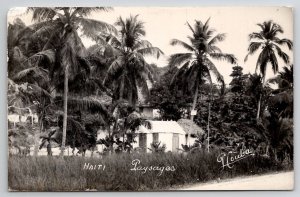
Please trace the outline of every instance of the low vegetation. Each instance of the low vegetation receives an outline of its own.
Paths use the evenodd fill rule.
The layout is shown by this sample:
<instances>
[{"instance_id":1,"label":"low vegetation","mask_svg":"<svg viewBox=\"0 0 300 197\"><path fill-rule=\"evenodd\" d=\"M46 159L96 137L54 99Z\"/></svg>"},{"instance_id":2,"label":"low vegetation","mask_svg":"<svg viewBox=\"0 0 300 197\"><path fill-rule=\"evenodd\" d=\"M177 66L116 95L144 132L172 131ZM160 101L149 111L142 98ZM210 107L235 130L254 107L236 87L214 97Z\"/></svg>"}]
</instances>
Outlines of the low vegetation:
<instances>
[{"instance_id":1,"label":"low vegetation","mask_svg":"<svg viewBox=\"0 0 300 197\"><path fill-rule=\"evenodd\" d=\"M268 158L259 156L252 156L235 163L233 169L226 168L222 169L221 164L217 162L218 152L204 153L195 154L177 154L167 153L145 154L116 154L100 158L40 156L41 157L22 157L14 156L9 158L8 169L8 182L11 190L24 191L84 191L88 190L101 191L128 191L163 190L189 183L199 183L213 180L229 178L239 176L245 176L253 174L259 174L281 170L290 169L289 165L277 164L272 160ZM141 162L135 168L144 167L148 167L147 172L130 170L135 167L131 163L137 159ZM91 170L83 168L85 164L96 165L96 169ZM153 170L155 166L164 167L163 173L158 170L152 171L149 169L152 165ZM169 171L174 165L175 171ZM103 165L99 170L98 165Z\"/></svg>"}]
</instances>

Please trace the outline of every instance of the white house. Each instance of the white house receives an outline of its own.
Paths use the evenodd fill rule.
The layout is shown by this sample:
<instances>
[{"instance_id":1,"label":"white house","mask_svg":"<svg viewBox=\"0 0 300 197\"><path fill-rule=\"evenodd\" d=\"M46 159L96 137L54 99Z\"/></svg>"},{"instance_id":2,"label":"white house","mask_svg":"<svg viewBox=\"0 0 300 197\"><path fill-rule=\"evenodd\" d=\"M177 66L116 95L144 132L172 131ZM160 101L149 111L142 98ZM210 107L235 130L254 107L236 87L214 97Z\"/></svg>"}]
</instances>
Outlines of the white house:
<instances>
[{"instance_id":1,"label":"white house","mask_svg":"<svg viewBox=\"0 0 300 197\"><path fill-rule=\"evenodd\" d=\"M145 126L141 126L137 129L136 133L137 135L136 139L137 143L134 143L133 146L134 148L139 147L148 152L152 152L148 149L151 148L151 143L156 142L161 142L161 145L165 144L166 148L166 152L170 151L175 152L177 152L180 147L181 149L181 144L185 144L185 137L186 133L179 124L175 121L149 121L151 124L151 129L146 128Z\"/></svg>"}]
</instances>

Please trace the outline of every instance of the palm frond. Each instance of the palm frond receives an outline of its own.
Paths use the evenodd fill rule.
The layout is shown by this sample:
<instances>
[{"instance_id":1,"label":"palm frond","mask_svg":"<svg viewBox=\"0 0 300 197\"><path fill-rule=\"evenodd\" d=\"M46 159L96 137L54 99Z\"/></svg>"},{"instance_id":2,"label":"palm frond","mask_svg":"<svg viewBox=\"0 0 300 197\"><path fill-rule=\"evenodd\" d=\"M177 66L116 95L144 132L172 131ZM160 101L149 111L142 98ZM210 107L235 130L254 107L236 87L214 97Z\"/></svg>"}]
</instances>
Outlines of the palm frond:
<instances>
[{"instance_id":1,"label":"palm frond","mask_svg":"<svg viewBox=\"0 0 300 197\"><path fill-rule=\"evenodd\" d=\"M284 52L280 49L280 47L275 44L273 45L275 46L278 56L287 64L289 64L290 60L289 61L289 56Z\"/></svg>"},{"instance_id":2,"label":"palm frond","mask_svg":"<svg viewBox=\"0 0 300 197\"><path fill-rule=\"evenodd\" d=\"M208 45L213 45L217 43L218 42L224 41L226 37L226 34L224 33L220 34L218 34L211 39L208 43Z\"/></svg>"},{"instance_id":3,"label":"palm frond","mask_svg":"<svg viewBox=\"0 0 300 197\"><path fill-rule=\"evenodd\" d=\"M51 49L47 49L49 50L45 50L37 53L28 58L27 61L31 61L34 60L38 62L43 59L47 59L49 62L50 63L54 63L55 61L55 51Z\"/></svg>"},{"instance_id":4,"label":"palm frond","mask_svg":"<svg viewBox=\"0 0 300 197\"><path fill-rule=\"evenodd\" d=\"M257 71L258 67L260 70L260 72L264 78L266 71L266 67L269 60L269 47L265 47L259 55L258 58L255 71Z\"/></svg>"},{"instance_id":5,"label":"palm frond","mask_svg":"<svg viewBox=\"0 0 300 197\"><path fill-rule=\"evenodd\" d=\"M192 59L192 53L176 53L178 54L174 54L170 56L169 61L169 66L173 66L172 67L176 66L180 66L186 62Z\"/></svg>"},{"instance_id":6,"label":"palm frond","mask_svg":"<svg viewBox=\"0 0 300 197\"><path fill-rule=\"evenodd\" d=\"M209 56L214 59L219 60L226 61L232 64L236 64L237 59L235 57L233 54L219 53L210 53Z\"/></svg>"},{"instance_id":7,"label":"palm frond","mask_svg":"<svg viewBox=\"0 0 300 197\"><path fill-rule=\"evenodd\" d=\"M275 54L273 50L270 50L270 55L269 53L270 58L270 62L272 66L272 71L273 69L274 74L278 72L278 62Z\"/></svg>"},{"instance_id":8,"label":"palm frond","mask_svg":"<svg viewBox=\"0 0 300 197\"><path fill-rule=\"evenodd\" d=\"M180 67L174 75L170 82L170 85L174 86L180 77L181 76L185 73L186 73L189 67L189 63L190 63L189 61L187 62Z\"/></svg>"},{"instance_id":9,"label":"palm frond","mask_svg":"<svg viewBox=\"0 0 300 197\"><path fill-rule=\"evenodd\" d=\"M195 34L195 32L192 26L187 22L186 23L191 31L192 31L193 34Z\"/></svg>"},{"instance_id":10,"label":"palm frond","mask_svg":"<svg viewBox=\"0 0 300 197\"><path fill-rule=\"evenodd\" d=\"M208 51L211 53L222 53L221 49L218 47L214 45L208 45Z\"/></svg>"},{"instance_id":11,"label":"palm frond","mask_svg":"<svg viewBox=\"0 0 300 197\"><path fill-rule=\"evenodd\" d=\"M224 84L224 78L219 72L215 65L209 60L207 62L207 66L210 72L212 72L216 77L218 82L222 82L220 83Z\"/></svg>"},{"instance_id":12,"label":"palm frond","mask_svg":"<svg viewBox=\"0 0 300 197\"><path fill-rule=\"evenodd\" d=\"M251 55L257 51L263 44L262 42L251 42L248 48L248 51L250 55Z\"/></svg>"},{"instance_id":13,"label":"palm frond","mask_svg":"<svg viewBox=\"0 0 300 197\"><path fill-rule=\"evenodd\" d=\"M180 40L176 39L172 39L170 43L172 46L179 45L183 47L189 51L194 51L194 48L188 44Z\"/></svg>"},{"instance_id":14,"label":"palm frond","mask_svg":"<svg viewBox=\"0 0 300 197\"><path fill-rule=\"evenodd\" d=\"M32 19L35 21L39 22L43 21L52 20L56 14L55 8L38 7L31 7L27 8L27 13L32 11L33 15Z\"/></svg>"},{"instance_id":15,"label":"palm frond","mask_svg":"<svg viewBox=\"0 0 300 197\"><path fill-rule=\"evenodd\" d=\"M112 33L117 34L117 30L114 26L104 22L92 19L78 17L75 19L74 20L78 22L82 27L81 29L84 35L93 39L95 35L97 35L101 32L108 33Z\"/></svg>"},{"instance_id":16,"label":"palm frond","mask_svg":"<svg viewBox=\"0 0 300 197\"><path fill-rule=\"evenodd\" d=\"M62 25L59 21L55 20L52 20L48 21L44 21L36 23L33 24L29 26L33 31L32 37L37 39L41 37L51 37L55 30L60 29L59 25L60 26Z\"/></svg>"},{"instance_id":17,"label":"palm frond","mask_svg":"<svg viewBox=\"0 0 300 197\"><path fill-rule=\"evenodd\" d=\"M149 41L145 40L137 40L135 43L134 47L132 47L136 50L139 50L140 49L153 47L151 43Z\"/></svg>"},{"instance_id":18,"label":"palm frond","mask_svg":"<svg viewBox=\"0 0 300 197\"><path fill-rule=\"evenodd\" d=\"M265 39L261 33L254 32L250 34L249 33L249 38L250 40L255 39L264 40Z\"/></svg>"},{"instance_id":19,"label":"palm frond","mask_svg":"<svg viewBox=\"0 0 300 197\"><path fill-rule=\"evenodd\" d=\"M244 63L245 62L248 60L248 56L253 54L264 44L261 42L251 42L248 48L248 53L244 59Z\"/></svg>"},{"instance_id":20,"label":"palm frond","mask_svg":"<svg viewBox=\"0 0 300 197\"><path fill-rule=\"evenodd\" d=\"M157 47L147 47L149 48L145 48L137 50L138 54L139 52L140 54L145 56L146 55L151 55L157 57L155 58L159 58L161 54L162 55L164 54L163 51L162 51Z\"/></svg>"},{"instance_id":21,"label":"palm frond","mask_svg":"<svg viewBox=\"0 0 300 197\"><path fill-rule=\"evenodd\" d=\"M46 70L40 67L34 66L36 67L31 67L23 70L16 74L14 78L14 80L21 80L25 78L28 78L41 79L39 80L44 79L46 80L49 81L49 79L47 80L48 76L48 70Z\"/></svg>"},{"instance_id":22,"label":"palm frond","mask_svg":"<svg viewBox=\"0 0 300 197\"><path fill-rule=\"evenodd\" d=\"M76 15L87 17L85 16L89 16L92 12L100 12L104 11L105 12L111 11L114 9L110 7L75 7L73 13L72 12L71 17L78 16Z\"/></svg>"},{"instance_id":23,"label":"palm frond","mask_svg":"<svg viewBox=\"0 0 300 197\"><path fill-rule=\"evenodd\" d=\"M111 82L112 79L116 79L116 76L121 73L123 68L122 69L123 58L124 57L120 56L112 62L107 71L107 73L104 79L103 84L106 85L106 84Z\"/></svg>"},{"instance_id":24,"label":"palm frond","mask_svg":"<svg viewBox=\"0 0 300 197\"><path fill-rule=\"evenodd\" d=\"M87 111L93 113L99 113L101 114L106 118L110 117L107 109L101 101L94 97L82 97L72 96L68 96L68 106L73 110L82 110ZM59 102L62 106L63 102L63 98L61 95L57 95L55 99L55 103L56 101L59 105Z\"/></svg>"},{"instance_id":25,"label":"palm frond","mask_svg":"<svg viewBox=\"0 0 300 197\"><path fill-rule=\"evenodd\" d=\"M292 50L293 46L293 42L291 40L287 39L280 39L276 37L274 40L274 42L280 45L285 45L290 49L288 50Z\"/></svg>"}]
</instances>

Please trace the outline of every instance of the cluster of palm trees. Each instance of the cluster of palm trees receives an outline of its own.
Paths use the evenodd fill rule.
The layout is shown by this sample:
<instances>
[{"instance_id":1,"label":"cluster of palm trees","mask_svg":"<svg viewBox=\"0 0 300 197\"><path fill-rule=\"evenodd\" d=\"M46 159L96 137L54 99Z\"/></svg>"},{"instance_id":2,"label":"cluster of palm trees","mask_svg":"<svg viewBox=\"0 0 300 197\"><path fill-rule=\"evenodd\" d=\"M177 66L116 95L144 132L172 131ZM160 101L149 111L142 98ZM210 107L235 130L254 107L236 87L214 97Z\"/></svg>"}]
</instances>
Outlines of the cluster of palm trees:
<instances>
[{"instance_id":1,"label":"cluster of palm trees","mask_svg":"<svg viewBox=\"0 0 300 197\"><path fill-rule=\"evenodd\" d=\"M141 38L145 35L143 23L135 16L125 20L121 17L115 22L116 27L107 23L87 18L92 12L112 10L111 8L97 7L95 8L28 8L27 12L31 12L35 23L30 26L26 26L17 18L18 24L11 25L9 35L15 37L9 40L9 79L20 83L25 82L38 98L29 99L28 103L11 100L9 104L17 108L16 104L25 105L31 102L36 102L42 131L44 119L49 118L46 114L57 115L60 109L57 105L63 103L62 129L61 152L63 156L66 143L66 139L69 120L68 113L75 110L87 110L100 112L102 123L110 128L111 121L106 108L99 100L91 98L105 92L107 96L112 97L112 103L121 100L126 100L135 108L138 95L138 87L147 92L147 80L151 78L149 66L144 59L144 55L154 55L158 58L163 51L152 46L150 42ZM95 45L87 49L83 45L79 32L95 41ZM111 115L115 112L117 105L112 106ZM32 47L32 53L28 54L28 47ZM24 97L28 96L28 92L24 91ZM23 99L18 94L17 99ZM71 105L72 109L67 108Z\"/></svg>"},{"instance_id":2,"label":"cluster of palm trees","mask_svg":"<svg viewBox=\"0 0 300 197\"><path fill-rule=\"evenodd\" d=\"M174 39L171 41L171 45L180 45L188 52L171 55L169 62L169 66L180 66L173 78L172 83L180 87L188 94L193 95L192 111L194 111L198 103L204 102L198 100L199 88L207 82L210 84L210 89L207 94L209 99L208 104L207 137L207 148L209 152L211 105L212 92L214 85L212 82L212 74L216 77L217 81L221 83L220 94L224 96L225 86L223 77L218 71L212 60L224 60L232 64L236 64L234 68L242 68L237 65L237 59L231 54L222 53L221 49L216 46L217 43L225 39L225 34L218 34L214 35L214 30L209 27L209 19L204 23L196 20L193 28L188 22L187 24L192 33L192 36L188 36L189 43ZM256 120L258 125L261 121L260 116L261 112L272 106L272 104L265 104L263 110L261 107L263 92L267 92L265 85L266 70L268 65L272 66L272 68L275 75L279 69L278 57L283 60L285 65L290 65L289 56L282 50L281 46L287 46L288 50L292 50L293 45L291 40L278 37L280 33L284 33L282 27L272 21L267 21L257 25L262 29L260 31L249 34L250 43L248 49L248 53L245 59L246 62L249 55L253 55L255 52L260 51L256 65L255 75L250 77L250 82L252 77L252 82L258 82L251 86L257 91L259 89L257 97L257 113ZM285 72L280 73L279 77L277 77L277 83L280 89L280 82L278 82L278 78L283 75L288 75L288 73L292 73L292 68L284 67ZM291 92L287 93L285 88L285 95L288 101L290 100ZM273 96L273 100L284 99L279 95ZM264 100L276 91L269 91ZM294 78L290 77L287 83L291 85ZM191 120L193 120L195 113L191 113ZM291 91L291 86L287 85L289 91ZM292 108L291 102L287 102L291 105L288 109ZM236 83L242 83L242 79ZM197 109L198 112L202 110L201 109ZM260 73L256 73L258 69Z\"/></svg>"},{"instance_id":3,"label":"cluster of palm trees","mask_svg":"<svg viewBox=\"0 0 300 197\"><path fill-rule=\"evenodd\" d=\"M117 131L125 134L129 130L134 131L137 126L146 122L134 112L137 105L139 89L145 95L149 95L148 81L152 81L152 68L145 60L145 56L150 55L158 58L164 53L148 41L143 39L146 33L143 22L139 20L137 15L124 19L120 16L114 25L88 18L92 12L106 12L112 10L111 8L98 7L92 8L68 7L58 7L56 8L28 8L27 12L32 13L33 24L27 27L20 19L16 19L14 23L9 25L8 48L9 106L17 108L31 106L39 116L39 132L45 131L54 120L61 123L62 134L61 139L61 155L63 155L66 145L76 146L76 135L67 140L69 130L85 130L87 126L82 119L90 123L97 119L99 125L109 131L109 136L112 140ZM208 81L211 85L210 96L213 90L212 75L214 75L221 84L221 91L225 91L225 85L223 77L212 60L223 60L235 65L237 61L233 54L223 53L217 44L225 39L225 34L217 34L209 25L209 18L205 23L196 20L194 26L187 24L193 35L188 37L190 44L176 39L171 40L171 45L181 45L187 52L170 55L169 64L172 67L178 66L179 68L171 83L183 89L185 93L193 95L192 111L195 111L198 102L198 94L201 85ZM287 45L292 50L292 42L287 39L281 39L276 36L284 30L277 24L269 21L259 25L262 31L249 35L251 42L248 49L250 55L261 49L257 64L265 84L266 65L271 64L275 74L278 70L277 54L286 64L290 64L288 55L281 50L281 45ZM82 35L94 40L95 44L86 49L82 41ZM125 115L121 115L122 107L129 105L133 108ZM257 120L261 110L261 95L258 103ZM53 133L43 139L50 141ZM35 143L35 154L37 154L38 141ZM108 103L103 102L103 97L108 98ZM89 139L90 134L83 134ZM209 131L209 115L207 129ZM194 114L190 117L193 121Z\"/></svg>"}]
</instances>

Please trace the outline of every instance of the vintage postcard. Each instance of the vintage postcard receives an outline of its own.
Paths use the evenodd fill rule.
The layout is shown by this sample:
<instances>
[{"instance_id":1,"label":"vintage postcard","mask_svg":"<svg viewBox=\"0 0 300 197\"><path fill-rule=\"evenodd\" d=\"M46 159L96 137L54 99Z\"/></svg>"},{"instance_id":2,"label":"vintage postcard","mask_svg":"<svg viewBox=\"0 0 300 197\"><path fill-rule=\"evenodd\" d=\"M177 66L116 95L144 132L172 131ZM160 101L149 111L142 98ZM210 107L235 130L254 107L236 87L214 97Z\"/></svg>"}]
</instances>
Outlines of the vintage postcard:
<instances>
[{"instance_id":1,"label":"vintage postcard","mask_svg":"<svg viewBox=\"0 0 300 197\"><path fill-rule=\"evenodd\" d=\"M7 18L7 65L8 181L8 191L158 191L183 190L294 190L293 103L293 9L288 7L17 7L9 10Z\"/></svg>"}]
</instances>

